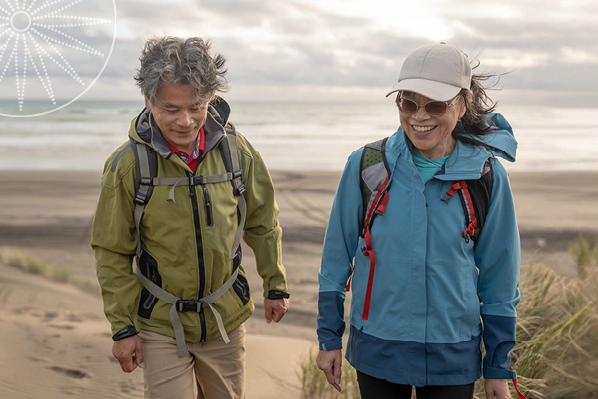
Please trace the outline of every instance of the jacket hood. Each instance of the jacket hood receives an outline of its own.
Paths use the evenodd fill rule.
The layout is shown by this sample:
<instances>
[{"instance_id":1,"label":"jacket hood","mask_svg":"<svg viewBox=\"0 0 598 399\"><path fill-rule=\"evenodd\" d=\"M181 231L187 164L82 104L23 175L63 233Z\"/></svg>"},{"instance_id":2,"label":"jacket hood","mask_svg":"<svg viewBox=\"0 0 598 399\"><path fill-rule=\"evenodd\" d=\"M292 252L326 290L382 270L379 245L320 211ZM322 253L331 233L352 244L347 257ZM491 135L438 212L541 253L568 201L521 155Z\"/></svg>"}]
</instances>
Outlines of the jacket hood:
<instances>
[{"instance_id":1,"label":"jacket hood","mask_svg":"<svg viewBox=\"0 0 598 399\"><path fill-rule=\"evenodd\" d=\"M510 162L515 162L516 158L517 142L514 136L512 128L506 119L499 113L492 113L485 116L494 123L495 127L492 132L486 135L480 136L483 142L491 148L493 155L498 156L507 160Z\"/></svg>"},{"instance_id":2,"label":"jacket hood","mask_svg":"<svg viewBox=\"0 0 598 399\"><path fill-rule=\"evenodd\" d=\"M150 110L145 109L132 121L129 134L135 141L147 144L154 148L159 154L165 158L169 158L172 154ZM209 103L207 117L204 127L205 138L206 142L204 148L206 153L216 147L220 140L225 135L225 131L224 127L228 121L230 113L230 107L226 101L222 98L217 96Z\"/></svg>"}]
</instances>

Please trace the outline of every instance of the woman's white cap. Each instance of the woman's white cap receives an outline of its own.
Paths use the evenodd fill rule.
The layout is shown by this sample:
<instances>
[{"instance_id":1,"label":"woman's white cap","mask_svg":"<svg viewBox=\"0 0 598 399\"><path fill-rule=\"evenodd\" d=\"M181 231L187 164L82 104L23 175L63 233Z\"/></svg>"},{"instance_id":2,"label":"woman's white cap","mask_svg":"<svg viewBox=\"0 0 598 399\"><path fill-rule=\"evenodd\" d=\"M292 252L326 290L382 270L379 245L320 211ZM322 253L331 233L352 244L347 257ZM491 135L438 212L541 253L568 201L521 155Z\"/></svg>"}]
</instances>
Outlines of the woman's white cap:
<instances>
[{"instance_id":1,"label":"woman's white cap","mask_svg":"<svg viewBox=\"0 0 598 399\"><path fill-rule=\"evenodd\" d=\"M397 84L393 91L389 92L386 96L399 91L410 91L438 101L447 101L453 98L463 89L470 89L472 71L466 54L455 47L443 43L427 45L416 50L407 57L403 63Z\"/></svg>"}]
</instances>

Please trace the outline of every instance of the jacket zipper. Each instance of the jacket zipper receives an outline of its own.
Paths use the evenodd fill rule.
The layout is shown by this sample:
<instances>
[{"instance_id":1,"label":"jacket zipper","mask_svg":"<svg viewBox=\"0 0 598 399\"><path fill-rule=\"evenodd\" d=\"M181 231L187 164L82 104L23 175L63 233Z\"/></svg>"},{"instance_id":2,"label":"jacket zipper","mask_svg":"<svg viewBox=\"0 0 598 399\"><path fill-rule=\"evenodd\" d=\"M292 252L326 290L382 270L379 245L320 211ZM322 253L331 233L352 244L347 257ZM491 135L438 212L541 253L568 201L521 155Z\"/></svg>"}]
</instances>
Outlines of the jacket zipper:
<instances>
[{"instance_id":1,"label":"jacket zipper","mask_svg":"<svg viewBox=\"0 0 598 399\"><path fill-rule=\"evenodd\" d=\"M210 196L207 187L204 185L202 185L203 194L204 198L204 202L206 215L206 221L208 226L212 226L213 225L212 214L212 205L210 200Z\"/></svg>"},{"instance_id":2,"label":"jacket zipper","mask_svg":"<svg viewBox=\"0 0 598 399\"><path fill-rule=\"evenodd\" d=\"M200 280L200 285L198 294L198 298L202 298L204 293L205 285L205 269L203 253L203 248L199 215L198 202L195 197L196 195L194 186L190 185L189 186L191 202L193 213L193 219L194 223L197 248L197 252ZM199 312L201 331L201 335L200 342L205 342L207 333L206 330L206 324L204 311L202 306Z\"/></svg>"}]
</instances>

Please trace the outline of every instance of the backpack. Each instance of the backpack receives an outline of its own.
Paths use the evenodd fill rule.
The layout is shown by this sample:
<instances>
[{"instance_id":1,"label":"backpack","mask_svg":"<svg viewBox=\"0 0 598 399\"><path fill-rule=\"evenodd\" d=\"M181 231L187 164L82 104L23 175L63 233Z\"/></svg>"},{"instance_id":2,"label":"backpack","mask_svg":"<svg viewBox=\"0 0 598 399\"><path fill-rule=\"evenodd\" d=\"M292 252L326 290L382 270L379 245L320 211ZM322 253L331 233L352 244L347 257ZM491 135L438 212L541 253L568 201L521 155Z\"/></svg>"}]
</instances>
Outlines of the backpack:
<instances>
[{"instance_id":1,"label":"backpack","mask_svg":"<svg viewBox=\"0 0 598 399\"><path fill-rule=\"evenodd\" d=\"M385 148L388 137L365 145L360 162L360 185L364 211L361 236L364 241L363 253L370 258L370 267L362 317L363 321L368 319L376 258L372 247L371 228L376 217L383 214L388 203L389 197L388 191L390 187L390 171L386 159ZM490 203L493 184L493 172L487 160L481 177L476 180L460 180L451 185L445 196L442 200L448 203L455 193L459 194L465 217L465 228L462 232L462 236L467 243L471 240L476 241L484 224ZM351 277L346 285L346 291L350 289Z\"/></svg>"},{"instance_id":2,"label":"backpack","mask_svg":"<svg viewBox=\"0 0 598 399\"><path fill-rule=\"evenodd\" d=\"M227 123L225 127L226 135L218 145L220 149L226 173L206 176L193 176L169 178L157 178L158 163L156 151L144 144L130 138L130 144L134 151L136 161L135 202L134 220L138 238L136 254L140 260L142 255L140 225L145 206L151 198L154 186L163 185L172 186L167 202L174 205L174 187L179 186L192 186L231 181L233 194L237 198L240 217L239 225L236 231L231 254L229 261L240 255L240 245L246 214L246 205L243 193L246 188L243 182L241 165L234 125ZM184 339L184 330L177 312L199 312L201 308L206 306L210 307L216 319L221 336L225 344L230 341L226 332L222 318L212 304L231 288L237 279L239 272L239 262L233 262L233 272L225 283L209 295L198 300L184 300L173 295L142 274L135 260L133 270L140 280L144 288L153 296L172 305L170 313L170 320L174 328L179 357L186 357L188 349Z\"/></svg>"}]
</instances>

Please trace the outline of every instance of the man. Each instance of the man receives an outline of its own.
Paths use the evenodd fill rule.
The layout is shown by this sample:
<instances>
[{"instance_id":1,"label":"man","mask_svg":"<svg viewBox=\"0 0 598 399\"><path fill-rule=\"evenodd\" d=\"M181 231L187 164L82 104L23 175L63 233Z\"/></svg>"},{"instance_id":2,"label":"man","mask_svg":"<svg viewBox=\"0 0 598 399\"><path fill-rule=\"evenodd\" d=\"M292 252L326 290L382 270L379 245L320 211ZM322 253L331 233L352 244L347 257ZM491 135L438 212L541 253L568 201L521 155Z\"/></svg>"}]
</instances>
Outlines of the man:
<instances>
[{"instance_id":1,"label":"man","mask_svg":"<svg viewBox=\"0 0 598 399\"><path fill-rule=\"evenodd\" d=\"M140 58L141 66L135 79L145 98L145 109L132 122L129 134L131 140L115 151L105 164L99 201L93 225L91 244L95 253L98 279L101 286L105 312L113 331L113 353L126 373L139 366L144 369L145 398L244 398L244 324L254 309L241 259L240 236L254 250L258 272L263 279L265 320L279 322L289 308L285 270L281 260L281 231L271 178L260 155L227 121L230 110L227 103L215 93L227 91L223 56L210 56L210 43L198 38L185 39L169 37L148 40Z\"/></svg>"}]
</instances>

